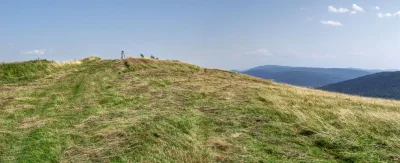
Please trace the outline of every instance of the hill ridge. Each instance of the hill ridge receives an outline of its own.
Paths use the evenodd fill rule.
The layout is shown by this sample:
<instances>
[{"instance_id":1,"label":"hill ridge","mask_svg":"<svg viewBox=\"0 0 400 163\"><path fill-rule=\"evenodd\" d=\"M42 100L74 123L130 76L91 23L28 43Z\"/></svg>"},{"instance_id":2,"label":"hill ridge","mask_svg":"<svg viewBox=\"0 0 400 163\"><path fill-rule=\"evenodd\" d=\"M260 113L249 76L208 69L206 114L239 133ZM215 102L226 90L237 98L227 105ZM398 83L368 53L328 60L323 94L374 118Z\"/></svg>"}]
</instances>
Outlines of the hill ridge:
<instances>
[{"instance_id":1,"label":"hill ridge","mask_svg":"<svg viewBox=\"0 0 400 163\"><path fill-rule=\"evenodd\" d=\"M399 160L400 139L395 135L400 135L400 102L388 100L358 97L287 85L228 71L201 68L197 66L176 61L132 58L123 60L103 60L96 58L80 60L80 64L68 64L53 68L53 62L32 63L28 62L0 65L0 153L0 162L37 162L41 161L64 162L229 162L237 161L254 162L270 161L281 162L326 162L365 162L382 161L395 162ZM24 70L29 68L32 72L19 77L15 70Z\"/></svg>"}]
</instances>

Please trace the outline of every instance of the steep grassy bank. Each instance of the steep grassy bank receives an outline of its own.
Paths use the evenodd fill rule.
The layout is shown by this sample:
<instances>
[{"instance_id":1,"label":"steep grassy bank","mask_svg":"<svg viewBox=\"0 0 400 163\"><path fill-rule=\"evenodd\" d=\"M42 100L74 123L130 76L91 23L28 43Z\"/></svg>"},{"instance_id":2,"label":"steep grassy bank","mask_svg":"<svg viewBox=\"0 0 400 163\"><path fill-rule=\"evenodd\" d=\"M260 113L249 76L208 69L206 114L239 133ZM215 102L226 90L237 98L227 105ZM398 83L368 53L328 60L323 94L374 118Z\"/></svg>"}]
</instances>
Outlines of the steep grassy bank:
<instances>
[{"instance_id":1,"label":"steep grassy bank","mask_svg":"<svg viewBox=\"0 0 400 163\"><path fill-rule=\"evenodd\" d=\"M74 64L65 64L54 69L44 67L45 73L28 73L36 77L24 80L15 75L18 80L5 80L0 83L0 162L37 162L41 161L66 162L124 162L133 161L154 162L158 161L175 162L211 162L236 161L255 162L264 161L291 162L312 161L316 162L327 161L336 162L375 161L400 162L400 102L344 95L280 84L232 72L203 68L175 61L166 61L146 59L106 60L92 59ZM28 63L35 67L39 62L14 63L13 69L19 69ZM2 74L15 74L21 71L13 72L5 68L10 64L0 65ZM44 72L40 69L31 72ZM46 63L52 66L57 63Z\"/></svg>"}]
</instances>

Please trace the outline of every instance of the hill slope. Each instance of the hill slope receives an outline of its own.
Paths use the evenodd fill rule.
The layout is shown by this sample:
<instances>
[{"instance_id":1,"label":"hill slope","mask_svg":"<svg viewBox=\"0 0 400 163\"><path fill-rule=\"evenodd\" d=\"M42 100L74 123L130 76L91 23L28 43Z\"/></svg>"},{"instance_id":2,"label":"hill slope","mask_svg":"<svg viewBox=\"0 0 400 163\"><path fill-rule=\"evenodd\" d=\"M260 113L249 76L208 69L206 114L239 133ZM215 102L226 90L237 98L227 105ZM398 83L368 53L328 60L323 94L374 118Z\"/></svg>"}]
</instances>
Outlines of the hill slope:
<instances>
[{"instance_id":1,"label":"hill slope","mask_svg":"<svg viewBox=\"0 0 400 163\"><path fill-rule=\"evenodd\" d=\"M260 162L264 161L295 162L317 162L388 161L395 162L400 160L400 102L387 100L363 98L280 84L241 74L213 69L203 69L196 66L174 61L166 61L146 59L106 60L91 58L71 63L37 62L4 64L0 65L2 78L0 78L0 162L139 162L206 162L233 161ZM17 75L27 68L31 70L22 77Z\"/></svg>"},{"instance_id":2,"label":"hill slope","mask_svg":"<svg viewBox=\"0 0 400 163\"><path fill-rule=\"evenodd\" d=\"M347 80L370 74L371 72L360 70L353 69L335 68L319 68L297 67L280 66L270 65L261 66L250 69L242 72L242 73L261 78L273 80L277 82L283 83L300 86L311 87L320 87L325 85Z\"/></svg>"},{"instance_id":3,"label":"hill slope","mask_svg":"<svg viewBox=\"0 0 400 163\"><path fill-rule=\"evenodd\" d=\"M329 91L338 92L363 96L370 97L374 97L394 99L400 99L400 71L396 72L383 72L365 76L354 79L333 84L324 86L319 89L321 89Z\"/></svg>"}]
</instances>

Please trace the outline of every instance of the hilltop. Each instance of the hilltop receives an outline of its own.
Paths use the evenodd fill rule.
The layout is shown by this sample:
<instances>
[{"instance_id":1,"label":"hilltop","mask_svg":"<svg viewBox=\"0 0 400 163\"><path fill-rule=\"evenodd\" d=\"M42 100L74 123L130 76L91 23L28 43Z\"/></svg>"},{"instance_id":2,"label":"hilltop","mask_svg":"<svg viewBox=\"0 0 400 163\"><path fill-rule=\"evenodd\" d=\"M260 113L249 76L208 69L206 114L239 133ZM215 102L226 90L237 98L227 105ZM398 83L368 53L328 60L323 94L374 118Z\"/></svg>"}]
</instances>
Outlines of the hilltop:
<instances>
[{"instance_id":1,"label":"hilltop","mask_svg":"<svg viewBox=\"0 0 400 163\"><path fill-rule=\"evenodd\" d=\"M364 96L369 97L375 97L382 98L395 99L400 100L400 72L398 71L396 72L383 72L365 76L354 79L341 82L324 86L318 89L320 89L335 92Z\"/></svg>"},{"instance_id":2,"label":"hilltop","mask_svg":"<svg viewBox=\"0 0 400 163\"><path fill-rule=\"evenodd\" d=\"M214 69L207 69L177 61L130 58L123 60L104 60L94 57L71 62L36 61L0 64L0 162L166 162L342 162L400 162L400 102L396 101L359 97L281 84L242 74Z\"/></svg>"},{"instance_id":3,"label":"hilltop","mask_svg":"<svg viewBox=\"0 0 400 163\"><path fill-rule=\"evenodd\" d=\"M242 73L261 78L273 80L277 82L300 86L317 88L322 86L339 82L371 74L372 72L366 70L347 68L323 68L301 67L295 67L272 65L266 65L264 66L259 66L242 72Z\"/></svg>"}]
</instances>

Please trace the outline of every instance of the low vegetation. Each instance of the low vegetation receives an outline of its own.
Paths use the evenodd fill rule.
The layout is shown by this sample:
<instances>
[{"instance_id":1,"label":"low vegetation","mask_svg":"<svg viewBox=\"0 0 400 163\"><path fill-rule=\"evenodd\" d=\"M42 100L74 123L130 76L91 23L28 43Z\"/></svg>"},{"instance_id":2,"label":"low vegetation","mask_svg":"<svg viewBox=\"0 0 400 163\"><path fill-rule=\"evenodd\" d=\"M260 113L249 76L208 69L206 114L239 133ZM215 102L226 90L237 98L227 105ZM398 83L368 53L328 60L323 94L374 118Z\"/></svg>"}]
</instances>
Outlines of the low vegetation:
<instances>
[{"instance_id":1,"label":"low vegetation","mask_svg":"<svg viewBox=\"0 0 400 163\"><path fill-rule=\"evenodd\" d=\"M204 68L176 61L136 58L130 58L123 60L102 60L93 57L85 60L61 64L49 61L0 64L0 161L1 162L195 162L360 162L400 162L400 102L387 100L359 97L333 93L281 84L232 72Z\"/></svg>"}]
</instances>

